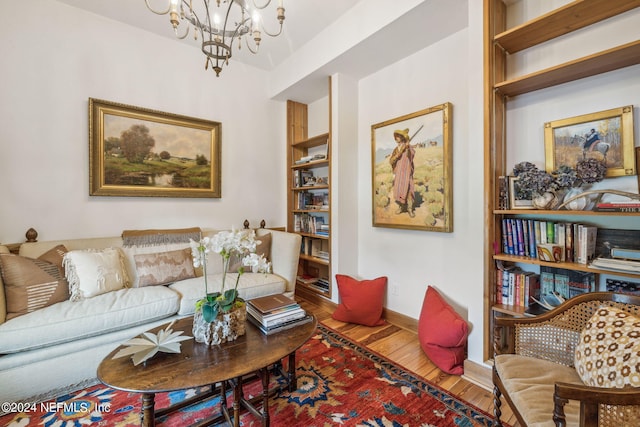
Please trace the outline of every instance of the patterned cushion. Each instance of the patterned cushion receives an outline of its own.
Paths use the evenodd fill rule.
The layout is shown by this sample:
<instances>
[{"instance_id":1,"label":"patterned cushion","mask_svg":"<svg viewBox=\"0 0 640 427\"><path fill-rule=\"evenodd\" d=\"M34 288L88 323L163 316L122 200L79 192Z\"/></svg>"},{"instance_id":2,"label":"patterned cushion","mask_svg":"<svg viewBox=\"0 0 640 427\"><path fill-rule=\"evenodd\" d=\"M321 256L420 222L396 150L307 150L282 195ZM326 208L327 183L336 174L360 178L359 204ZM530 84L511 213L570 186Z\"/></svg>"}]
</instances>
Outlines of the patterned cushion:
<instances>
[{"instance_id":1,"label":"patterned cushion","mask_svg":"<svg viewBox=\"0 0 640 427\"><path fill-rule=\"evenodd\" d=\"M101 250L74 250L65 254L63 263L68 281L72 301L76 301L127 287L129 286L129 279L126 270L123 252L118 248L106 248Z\"/></svg>"},{"instance_id":2,"label":"patterned cushion","mask_svg":"<svg viewBox=\"0 0 640 427\"><path fill-rule=\"evenodd\" d=\"M139 282L138 287L169 284L177 281L195 277L195 273L190 249L186 248L185 249L165 252L134 255Z\"/></svg>"},{"instance_id":3,"label":"patterned cushion","mask_svg":"<svg viewBox=\"0 0 640 427\"><path fill-rule=\"evenodd\" d=\"M69 299L68 284L64 276L62 268L62 260L66 249L63 245L59 245L43 254L38 259L34 259L11 254L0 254L0 268L5 287L7 314L7 320L39 309Z\"/></svg>"},{"instance_id":4,"label":"patterned cushion","mask_svg":"<svg viewBox=\"0 0 640 427\"><path fill-rule=\"evenodd\" d=\"M577 371L584 383L589 386L619 388L629 385L640 388L640 318L613 307L600 307L588 322L582 332L576 350L574 363Z\"/></svg>"},{"instance_id":5,"label":"patterned cushion","mask_svg":"<svg viewBox=\"0 0 640 427\"><path fill-rule=\"evenodd\" d=\"M256 235L256 241L259 242L256 246L256 255L263 255L269 262L270 260L271 234L270 233L257 237ZM233 273L237 272L242 265L242 259L234 255L230 257L228 272ZM246 268L244 272L247 272Z\"/></svg>"}]
</instances>

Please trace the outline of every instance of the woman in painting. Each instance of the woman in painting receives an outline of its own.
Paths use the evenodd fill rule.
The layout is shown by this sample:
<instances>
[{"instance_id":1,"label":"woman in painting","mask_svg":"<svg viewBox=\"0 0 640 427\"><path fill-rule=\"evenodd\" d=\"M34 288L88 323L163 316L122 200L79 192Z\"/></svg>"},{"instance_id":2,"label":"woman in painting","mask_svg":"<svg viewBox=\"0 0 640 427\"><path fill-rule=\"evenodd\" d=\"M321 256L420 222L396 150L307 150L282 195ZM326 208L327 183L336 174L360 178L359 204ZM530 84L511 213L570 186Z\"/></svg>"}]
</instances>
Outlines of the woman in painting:
<instances>
[{"instance_id":1,"label":"woman in painting","mask_svg":"<svg viewBox=\"0 0 640 427\"><path fill-rule=\"evenodd\" d=\"M407 212L411 218L415 216L414 208L414 182L413 178L414 170L414 163L415 149L410 145L409 128L402 130L396 130L393 135L397 145L394 149L390 157L390 162L394 175L394 189L393 191L395 200L398 205L397 214Z\"/></svg>"}]
</instances>

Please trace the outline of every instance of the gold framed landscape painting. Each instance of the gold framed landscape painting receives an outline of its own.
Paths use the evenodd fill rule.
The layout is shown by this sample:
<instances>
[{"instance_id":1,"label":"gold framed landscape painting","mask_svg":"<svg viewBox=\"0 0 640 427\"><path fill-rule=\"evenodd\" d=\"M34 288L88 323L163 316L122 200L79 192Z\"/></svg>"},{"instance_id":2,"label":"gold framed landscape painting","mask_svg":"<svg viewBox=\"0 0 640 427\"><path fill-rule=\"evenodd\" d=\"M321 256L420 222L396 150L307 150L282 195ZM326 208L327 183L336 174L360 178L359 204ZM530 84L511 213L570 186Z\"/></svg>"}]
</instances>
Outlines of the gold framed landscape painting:
<instances>
[{"instance_id":1,"label":"gold framed landscape painting","mask_svg":"<svg viewBox=\"0 0 640 427\"><path fill-rule=\"evenodd\" d=\"M103 196L179 197L188 198L221 198L221 171L220 164L221 142L221 123L101 100L89 97L90 196Z\"/></svg>"},{"instance_id":2,"label":"gold framed landscape painting","mask_svg":"<svg viewBox=\"0 0 640 427\"><path fill-rule=\"evenodd\" d=\"M579 160L594 158L605 162L607 169L606 177L628 176L636 174L636 169L634 145L633 105L622 107L545 123L544 128L545 152L545 168L548 173L563 165L574 167Z\"/></svg>"},{"instance_id":3,"label":"gold framed landscape painting","mask_svg":"<svg viewBox=\"0 0 640 427\"><path fill-rule=\"evenodd\" d=\"M443 232L453 232L452 189L452 104L444 103L439 105L372 125L372 222L374 227L384 227Z\"/></svg>"}]
</instances>

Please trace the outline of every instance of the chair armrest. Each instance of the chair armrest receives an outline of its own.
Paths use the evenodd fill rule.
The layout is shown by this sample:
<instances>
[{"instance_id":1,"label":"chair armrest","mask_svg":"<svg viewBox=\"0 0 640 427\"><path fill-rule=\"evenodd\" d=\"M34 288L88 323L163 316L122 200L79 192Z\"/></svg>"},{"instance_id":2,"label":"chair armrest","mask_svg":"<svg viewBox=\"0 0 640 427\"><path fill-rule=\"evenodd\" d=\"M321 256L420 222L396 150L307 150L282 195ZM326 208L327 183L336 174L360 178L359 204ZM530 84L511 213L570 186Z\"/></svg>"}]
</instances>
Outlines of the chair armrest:
<instances>
[{"instance_id":1,"label":"chair armrest","mask_svg":"<svg viewBox=\"0 0 640 427\"><path fill-rule=\"evenodd\" d=\"M570 400L576 400L580 402L581 411L580 422L580 427L596 427L600 425L600 418L608 418L607 425L613 425L612 421L618 425L627 425L625 420L637 420L640 415L640 389L628 386L624 388L603 388L565 383L556 383L554 394L554 413L553 418L557 426L565 426L564 405Z\"/></svg>"}]
</instances>

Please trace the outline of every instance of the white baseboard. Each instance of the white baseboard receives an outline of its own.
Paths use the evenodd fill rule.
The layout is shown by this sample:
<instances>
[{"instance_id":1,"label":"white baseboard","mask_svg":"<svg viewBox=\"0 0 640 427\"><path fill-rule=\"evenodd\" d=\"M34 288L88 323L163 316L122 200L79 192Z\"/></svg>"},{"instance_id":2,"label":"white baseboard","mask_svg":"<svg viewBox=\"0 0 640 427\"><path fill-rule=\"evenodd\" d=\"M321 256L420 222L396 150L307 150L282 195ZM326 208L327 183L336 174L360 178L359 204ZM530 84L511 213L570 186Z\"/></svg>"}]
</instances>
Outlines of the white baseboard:
<instances>
[{"instance_id":1,"label":"white baseboard","mask_svg":"<svg viewBox=\"0 0 640 427\"><path fill-rule=\"evenodd\" d=\"M493 389L493 385L491 371L491 367L485 365L481 365L469 360L464 360L464 374L461 376L466 380L491 392Z\"/></svg>"}]
</instances>

